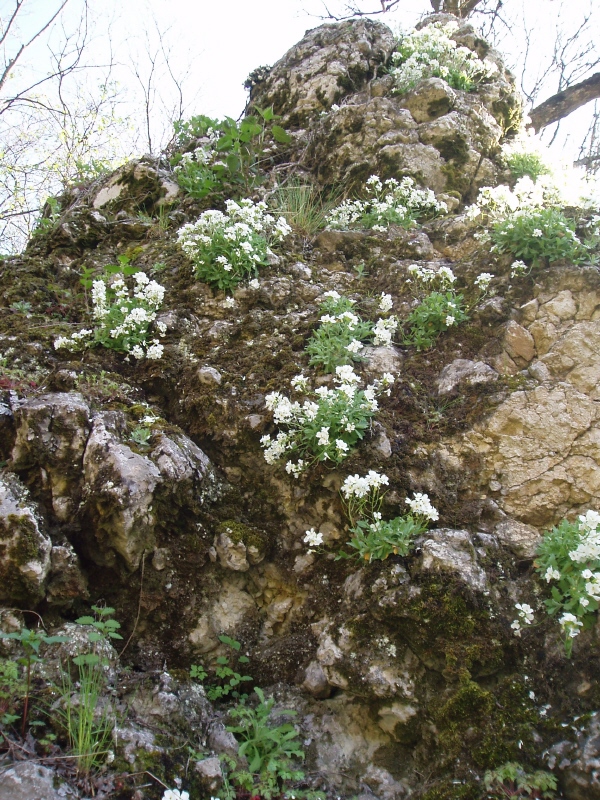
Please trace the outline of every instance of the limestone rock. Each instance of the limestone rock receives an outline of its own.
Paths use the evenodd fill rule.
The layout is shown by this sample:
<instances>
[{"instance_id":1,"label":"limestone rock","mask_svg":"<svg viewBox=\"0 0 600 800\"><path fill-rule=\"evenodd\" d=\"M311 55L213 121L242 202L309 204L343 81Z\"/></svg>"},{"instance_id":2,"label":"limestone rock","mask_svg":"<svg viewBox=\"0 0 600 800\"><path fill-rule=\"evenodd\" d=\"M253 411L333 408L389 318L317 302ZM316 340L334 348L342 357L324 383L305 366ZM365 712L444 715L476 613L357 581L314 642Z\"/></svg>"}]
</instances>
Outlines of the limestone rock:
<instances>
[{"instance_id":1,"label":"limestone rock","mask_svg":"<svg viewBox=\"0 0 600 800\"><path fill-rule=\"evenodd\" d=\"M446 81L439 78L430 78L419 83L416 87L401 98L401 106L409 110L415 122L420 123L428 122L447 113L452 110L456 103L456 94Z\"/></svg>"},{"instance_id":2,"label":"limestone rock","mask_svg":"<svg viewBox=\"0 0 600 800\"><path fill-rule=\"evenodd\" d=\"M197 775L202 786L206 792L212 795L218 791L223 782L223 776L221 770L221 763L218 757L213 757L197 761L194 765L194 770Z\"/></svg>"},{"instance_id":3,"label":"limestone rock","mask_svg":"<svg viewBox=\"0 0 600 800\"><path fill-rule=\"evenodd\" d=\"M26 489L15 476L3 475L0 478L0 600L8 604L35 605L42 598L51 563L51 540L42 530L39 515L29 499Z\"/></svg>"},{"instance_id":4,"label":"limestone rock","mask_svg":"<svg viewBox=\"0 0 600 800\"><path fill-rule=\"evenodd\" d=\"M426 572L449 572L453 573L462 580L474 591L481 592L487 588L487 580L484 570L478 565L475 549L467 531L444 529L436 529L427 533L425 538L421 545L422 558L421 565L422 570Z\"/></svg>"},{"instance_id":5,"label":"limestone rock","mask_svg":"<svg viewBox=\"0 0 600 800\"><path fill-rule=\"evenodd\" d=\"M321 699L331 696L331 687L328 682L327 677L319 662L313 661L306 668L304 680L301 685L306 692L316 698Z\"/></svg>"},{"instance_id":6,"label":"limestone rock","mask_svg":"<svg viewBox=\"0 0 600 800\"><path fill-rule=\"evenodd\" d=\"M548 764L550 769L558 769L567 800L600 800L600 712L594 712L581 731L577 732L575 742L563 741L556 744L550 749Z\"/></svg>"},{"instance_id":7,"label":"limestone rock","mask_svg":"<svg viewBox=\"0 0 600 800\"><path fill-rule=\"evenodd\" d=\"M465 359L456 359L442 369L437 382L438 394L442 395L452 393L463 382L470 386L482 383L492 382L498 380L498 373L488 365L483 362L478 362Z\"/></svg>"},{"instance_id":8,"label":"limestone rock","mask_svg":"<svg viewBox=\"0 0 600 800\"><path fill-rule=\"evenodd\" d=\"M535 345L533 337L527 330L513 320L506 324L504 335L504 348L513 361L519 366L524 366L532 360L535 354Z\"/></svg>"},{"instance_id":9,"label":"limestone rock","mask_svg":"<svg viewBox=\"0 0 600 800\"><path fill-rule=\"evenodd\" d=\"M338 25L323 25L307 32L303 39L270 69L265 78L252 89L250 99L253 105L263 108L271 106L276 114L282 115L284 127L304 126L311 117L329 108L350 93L360 91L367 81L375 77L378 67L386 61L393 48L393 37L390 29L379 23L366 19L342 23Z\"/></svg>"},{"instance_id":10,"label":"limestone rock","mask_svg":"<svg viewBox=\"0 0 600 800\"><path fill-rule=\"evenodd\" d=\"M221 564L225 568L235 571L247 571L250 566L246 557L247 552L245 544L241 541L234 542L227 533L223 532L216 537L213 544Z\"/></svg>"},{"instance_id":11,"label":"limestone rock","mask_svg":"<svg viewBox=\"0 0 600 800\"><path fill-rule=\"evenodd\" d=\"M17 434L12 453L12 467L17 471L34 469L39 471L42 485L47 485L51 495L53 512L60 522L72 521L78 509L78 502L81 496L81 474L83 457L90 431L90 409L81 394L71 392L40 395L21 404L15 413Z\"/></svg>"},{"instance_id":12,"label":"limestone rock","mask_svg":"<svg viewBox=\"0 0 600 800\"><path fill-rule=\"evenodd\" d=\"M79 558L71 545L52 546L51 557L51 568L49 580L46 592L46 601L52 605L59 606L67 606L72 604L75 599L85 599L89 597L87 578L83 572Z\"/></svg>"},{"instance_id":13,"label":"limestone rock","mask_svg":"<svg viewBox=\"0 0 600 800\"><path fill-rule=\"evenodd\" d=\"M501 522L495 527L494 532L499 541L519 556L528 559L534 559L537 548L542 538L538 530L530 525L525 524L514 520L506 520Z\"/></svg>"}]
</instances>

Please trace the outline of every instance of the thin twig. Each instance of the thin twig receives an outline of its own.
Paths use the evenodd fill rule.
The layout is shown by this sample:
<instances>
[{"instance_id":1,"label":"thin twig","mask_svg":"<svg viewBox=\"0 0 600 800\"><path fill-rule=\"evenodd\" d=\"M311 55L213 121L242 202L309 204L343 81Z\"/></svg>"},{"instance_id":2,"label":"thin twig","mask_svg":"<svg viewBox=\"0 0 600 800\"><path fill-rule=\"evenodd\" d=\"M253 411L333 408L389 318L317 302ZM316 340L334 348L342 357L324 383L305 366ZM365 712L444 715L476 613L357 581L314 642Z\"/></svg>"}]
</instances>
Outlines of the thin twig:
<instances>
[{"instance_id":1,"label":"thin twig","mask_svg":"<svg viewBox=\"0 0 600 800\"><path fill-rule=\"evenodd\" d=\"M124 646L118 655L119 660L120 659L130 643L130 642L134 635L139 621L141 610L142 596L146 551L144 550L142 554L141 568L140 587L137 612L133 628Z\"/></svg>"}]
</instances>

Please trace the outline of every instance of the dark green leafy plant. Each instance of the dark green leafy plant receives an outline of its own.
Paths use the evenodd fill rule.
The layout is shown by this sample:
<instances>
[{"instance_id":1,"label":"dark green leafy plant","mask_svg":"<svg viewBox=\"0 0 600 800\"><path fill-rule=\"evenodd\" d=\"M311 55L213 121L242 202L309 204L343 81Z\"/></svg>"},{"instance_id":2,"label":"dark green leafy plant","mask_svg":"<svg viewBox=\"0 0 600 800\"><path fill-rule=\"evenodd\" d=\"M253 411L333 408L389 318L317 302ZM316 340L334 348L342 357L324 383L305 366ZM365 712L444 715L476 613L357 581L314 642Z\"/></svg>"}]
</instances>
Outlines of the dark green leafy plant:
<instances>
[{"instance_id":1,"label":"dark green leafy plant","mask_svg":"<svg viewBox=\"0 0 600 800\"><path fill-rule=\"evenodd\" d=\"M515 181L523 177L527 176L535 182L538 177L551 173L550 169L544 162L541 156L534 152L512 152L504 158Z\"/></svg>"},{"instance_id":2,"label":"dark green leafy plant","mask_svg":"<svg viewBox=\"0 0 600 800\"><path fill-rule=\"evenodd\" d=\"M170 161L174 167L179 185L193 198L200 199L216 191L239 189L245 194L262 182L261 163L268 143L276 142L286 144L292 139L276 122L278 118L271 108L262 109L256 108L256 114L250 115L239 122L229 117L219 120L202 115L195 116L186 122L175 122L175 131L178 147L188 149L193 142L197 144L196 150L176 153Z\"/></svg>"},{"instance_id":3,"label":"dark green leafy plant","mask_svg":"<svg viewBox=\"0 0 600 800\"><path fill-rule=\"evenodd\" d=\"M304 752L300 749L297 732L291 723L276 725L269 724L275 702L273 698L265 699L264 692L258 687L254 687L260 703L254 708L241 703L230 711L230 717L236 720L238 724L227 726L227 730L233 733L240 743L239 755L247 760L247 769L235 769L230 775L231 780L253 796L263 797L267 800L282 793L287 782L303 780L304 773L294 768L293 759L304 760ZM290 710L277 710L276 717L293 717L297 712Z\"/></svg>"},{"instance_id":4,"label":"dark green leafy plant","mask_svg":"<svg viewBox=\"0 0 600 800\"><path fill-rule=\"evenodd\" d=\"M226 656L219 656L216 661L215 676L221 683L208 686L206 690L206 695L211 702L230 696L234 698L247 698L246 694L240 694L238 688L243 682L252 681L251 676L240 674L230 663L230 659ZM203 681L209 676L203 665L192 665L190 669L190 677L197 680ZM219 640L237 654L241 648L241 643L228 636L220 635ZM236 665L249 663L249 659L243 655L236 655Z\"/></svg>"},{"instance_id":5,"label":"dark green leafy plant","mask_svg":"<svg viewBox=\"0 0 600 800\"><path fill-rule=\"evenodd\" d=\"M439 335L453 326L462 323L468 319L467 315L463 309L463 296L450 291L444 293L438 292L432 292L423 299L407 318L406 323L407 330L403 336L403 344L416 347L418 351L428 349L433 346Z\"/></svg>"},{"instance_id":6,"label":"dark green leafy plant","mask_svg":"<svg viewBox=\"0 0 600 800\"><path fill-rule=\"evenodd\" d=\"M357 557L366 561L385 560L390 554L406 556L413 547L414 539L427 528L427 524L409 515L404 517L397 517L389 521L379 520L372 522L365 520L359 520L351 530L353 537L346 545L355 551L349 554L344 552L339 553L338 559Z\"/></svg>"},{"instance_id":7,"label":"dark green leafy plant","mask_svg":"<svg viewBox=\"0 0 600 800\"><path fill-rule=\"evenodd\" d=\"M0 723L3 725L10 725L19 719L20 714L16 713L18 704L25 692L25 686L19 673L19 665L15 661L7 659L0 659Z\"/></svg>"},{"instance_id":8,"label":"dark green leafy plant","mask_svg":"<svg viewBox=\"0 0 600 800\"><path fill-rule=\"evenodd\" d=\"M490 232L494 252L511 254L518 259L523 259L537 266L546 259L551 263L563 259L575 264L582 264L589 256L589 249L576 235L574 221L567 218L561 210L554 208L519 211L508 218L494 224Z\"/></svg>"},{"instance_id":9,"label":"dark green leafy plant","mask_svg":"<svg viewBox=\"0 0 600 800\"><path fill-rule=\"evenodd\" d=\"M486 790L486 797L495 800L504 800L508 798L529 798L533 800L539 800L555 797L555 791L557 787L557 781L554 775L546 771L538 770L529 774L522 765L516 762L509 762L494 770L486 772L484 778L484 783Z\"/></svg>"},{"instance_id":10,"label":"dark green leafy plant","mask_svg":"<svg viewBox=\"0 0 600 800\"><path fill-rule=\"evenodd\" d=\"M312 333L311 338L307 345L306 350L310 357L309 364L321 367L325 373L333 373L337 367L366 360L360 353L363 341L372 337L373 329L373 323L363 321L355 311L353 301L348 298L342 297L328 297L320 306L319 310L321 325Z\"/></svg>"},{"instance_id":11,"label":"dark green leafy plant","mask_svg":"<svg viewBox=\"0 0 600 800\"><path fill-rule=\"evenodd\" d=\"M0 631L0 638L17 641L23 647L24 655L17 659L17 663L25 666L25 678L21 732L24 738L27 727L31 689L31 669L33 664L43 661L39 656L39 652L41 644L65 643L68 637L60 636L48 636L44 631L30 629L23 627L20 631L8 633Z\"/></svg>"}]
</instances>

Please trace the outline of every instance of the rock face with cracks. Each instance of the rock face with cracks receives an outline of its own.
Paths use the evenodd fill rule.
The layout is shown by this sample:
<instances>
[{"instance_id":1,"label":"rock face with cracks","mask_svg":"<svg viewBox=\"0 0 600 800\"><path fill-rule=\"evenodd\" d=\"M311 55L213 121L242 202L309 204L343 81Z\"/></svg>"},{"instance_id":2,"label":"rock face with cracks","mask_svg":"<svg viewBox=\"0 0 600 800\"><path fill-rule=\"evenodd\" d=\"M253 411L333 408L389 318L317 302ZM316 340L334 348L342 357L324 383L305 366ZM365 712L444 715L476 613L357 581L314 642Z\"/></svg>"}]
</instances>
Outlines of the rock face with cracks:
<instances>
[{"instance_id":1,"label":"rock face with cracks","mask_svg":"<svg viewBox=\"0 0 600 800\"><path fill-rule=\"evenodd\" d=\"M456 41L497 61L499 74L473 92L457 91L435 77L399 96L386 69L394 46L391 31L378 23L362 20L316 28L253 84L251 102L274 109L293 139L265 185L286 162L327 186L343 181L351 192L369 176L409 178L445 197L453 213L407 230L323 231L316 238L293 234L260 270L258 288L240 283L227 304L223 294L198 281L175 239L178 227L201 211L177 186L166 160L142 158L90 184L64 193L58 224L32 241L24 254L0 262L0 437L0 598L5 606L38 610L67 632L91 604L109 604L124 627L123 661L133 668L121 676L115 658L113 695L126 711L117 728L115 756L122 771L158 774L171 787L183 774L194 792L218 792L223 779L218 755L235 756L238 747L223 712L188 675L191 664L205 666L209 686L224 659L275 698L277 707L291 709L306 752L306 787L341 797L430 800L480 800L484 773L509 761L554 771L567 800L597 796L598 626L581 631L567 660L557 624L544 613L547 587L535 577L533 562L544 529L600 505L598 415L600 280L596 268L559 264L511 279L509 258L492 253L475 238L476 226L462 211L479 187L505 178L497 151L521 109L510 74L468 24L456 30ZM363 318L375 321L381 293L390 294L400 320L415 307L407 280L413 263L427 269L451 267L470 306L469 322L443 332L433 348L423 352L398 344L366 348L356 368L363 385L389 370L396 380L355 451L335 468L321 462L299 479L264 459L259 438L276 430L264 399L270 391L289 393L289 381L301 371L328 388L332 379L311 368L304 347L320 318L319 305L326 292L336 291L355 300ZM77 275L84 265L98 274L121 255L166 287L164 357L135 363L103 347L76 354L54 349L53 340L87 318L86 299ZM381 512L389 519L405 512L407 495L427 491L440 515L405 557L393 554L383 561L337 558L351 536L339 491L345 477L374 469L390 477ZM515 603L532 605L538 624L514 636ZM493 295L481 300L472 284L481 271L494 274ZM34 325L10 306L26 299L45 323ZM312 528L323 536L323 548L311 553L304 536ZM71 297L68 320L55 316L65 297ZM44 771L29 776L33 795ZM150 416L145 440L135 433ZM164 225L148 221L162 209Z\"/></svg>"}]
</instances>

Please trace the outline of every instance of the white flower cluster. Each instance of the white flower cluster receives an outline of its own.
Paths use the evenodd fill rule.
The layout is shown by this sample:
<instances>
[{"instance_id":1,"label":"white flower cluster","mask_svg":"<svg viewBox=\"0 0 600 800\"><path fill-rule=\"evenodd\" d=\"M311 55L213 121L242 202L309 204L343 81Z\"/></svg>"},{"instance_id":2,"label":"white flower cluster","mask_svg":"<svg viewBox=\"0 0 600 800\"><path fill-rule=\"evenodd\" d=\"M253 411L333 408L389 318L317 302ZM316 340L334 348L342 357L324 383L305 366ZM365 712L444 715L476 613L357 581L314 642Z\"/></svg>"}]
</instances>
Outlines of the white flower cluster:
<instances>
[{"instance_id":1,"label":"white flower cluster","mask_svg":"<svg viewBox=\"0 0 600 800\"><path fill-rule=\"evenodd\" d=\"M174 168L174 173L186 172L198 165L209 166L221 166L225 168L226 164L219 159L219 152L216 147L217 143L221 137L221 133L209 127L206 132L205 136L199 140L199 145L195 150L183 154L180 161Z\"/></svg>"},{"instance_id":2,"label":"white flower cluster","mask_svg":"<svg viewBox=\"0 0 600 800\"><path fill-rule=\"evenodd\" d=\"M426 290L429 291L435 290L444 291L451 289L456 280L456 278L451 268L443 266L438 269L426 267L422 267L417 264L413 264L408 267L408 272L410 276L405 282L409 284L414 283L415 290L420 291Z\"/></svg>"},{"instance_id":3,"label":"white flower cluster","mask_svg":"<svg viewBox=\"0 0 600 800\"><path fill-rule=\"evenodd\" d=\"M165 288L140 271L133 275L134 286L131 295L122 274L116 274L110 283L108 279L100 279L93 281L91 292L92 304L92 316L96 322L95 329L83 329L74 333L69 337L58 337L54 343L55 350L63 348L73 351L98 344L130 354L138 360L145 358L153 360L162 358L164 348L157 337L148 342L148 331L150 324L155 321L157 311L163 303ZM159 322L155 324L161 338L166 332L166 324Z\"/></svg>"},{"instance_id":4,"label":"white flower cluster","mask_svg":"<svg viewBox=\"0 0 600 800\"><path fill-rule=\"evenodd\" d=\"M439 513L435 507L431 503L427 494L423 493L415 493L413 498L406 498L405 502L409 507L412 513L425 518L431 521L437 521L439 518Z\"/></svg>"},{"instance_id":5,"label":"white flower cluster","mask_svg":"<svg viewBox=\"0 0 600 800\"><path fill-rule=\"evenodd\" d=\"M395 81L396 91L405 93L421 81L431 77L440 77L458 88L468 88L490 78L498 72L497 65L490 60L480 59L476 53L463 46L459 46L451 37L458 27L457 23L452 22L447 24L435 23L427 26L420 30L401 35L396 53L391 57L396 65L390 72Z\"/></svg>"},{"instance_id":6,"label":"white flower cluster","mask_svg":"<svg viewBox=\"0 0 600 800\"><path fill-rule=\"evenodd\" d=\"M267 212L267 205L263 202L254 203L251 199L243 199L239 203L233 200L226 200L226 213L216 210L205 211L196 222L184 225L178 232L179 244L193 263L200 278L216 283L222 288L230 288L235 285L244 277L255 273L258 265L266 263L269 243L279 242L291 233L291 228L283 216L276 218Z\"/></svg>"},{"instance_id":7,"label":"white flower cluster","mask_svg":"<svg viewBox=\"0 0 600 800\"><path fill-rule=\"evenodd\" d=\"M474 285L480 288L484 293L488 289L491 282L495 275L489 273L483 272L485 273L480 273L478 277L474 280Z\"/></svg>"},{"instance_id":8,"label":"white flower cluster","mask_svg":"<svg viewBox=\"0 0 600 800\"><path fill-rule=\"evenodd\" d=\"M164 792L162 800L189 800L189 793L186 791L181 791L177 789L168 789Z\"/></svg>"},{"instance_id":9,"label":"white flower cluster","mask_svg":"<svg viewBox=\"0 0 600 800\"><path fill-rule=\"evenodd\" d=\"M353 497L360 498L364 498L372 491L379 491L382 486L390 483L387 475L378 473L374 470L370 470L367 475L362 477L357 474L347 477L344 481L340 490L343 496L347 499Z\"/></svg>"},{"instance_id":10,"label":"white flower cluster","mask_svg":"<svg viewBox=\"0 0 600 800\"><path fill-rule=\"evenodd\" d=\"M561 208L570 206L584 208L594 206L591 187L575 169L538 176L534 182L529 176L520 177L513 189L504 184L494 187L483 187L480 191L476 202L466 209L467 217L473 221L484 216L490 222L499 222L519 213L525 213L550 207Z\"/></svg>"},{"instance_id":11,"label":"white flower cluster","mask_svg":"<svg viewBox=\"0 0 600 800\"><path fill-rule=\"evenodd\" d=\"M519 619L514 620L511 625L515 635L520 637L523 624L526 625L531 625L534 620L534 612L530 605L523 603L525 604L515 604L515 608L517 609Z\"/></svg>"},{"instance_id":12,"label":"white flower cluster","mask_svg":"<svg viewBox=\"0 0 600 800\"><path fill-rule=\"evenodd\" d=\"M390 224L411 225L417 217L448 211L445 203L437 200L432 190L416 188L414 180L408 176L399 181L391 178L383 182L378 176L374 175L367 180L366 191L370 197L365 200L345 200L330 212L327 219L329 228L343 230L354 228L370 228L384 232Z\"/></svg>"},{"instance_id":13,"label":"white flower cluster","mask_svg":"<svg viewBox=\"0 0 600 800\"><path fill-rule=\"evenodd\" d=\"M297 478L315 461L331 461L337 464L347 457L351 449L362 436L368 422L378 409L377 397L383 393L389 394L395 378L389 373L384 373L381 379L368 386L363 390L359 390L360 379L354 372L351 366L337 366L334 380L337 385L333 390L321 385L312 392L315 399L305 399L302 403L291 400L279 392L271 392L265 399L266 406L273 414L274 423L287 427L287 432L279 432L273 437L267 434L261 438L266 463L273 464L288 454L296 453L301 457L295 462L288 460L285 471ZM297 376L291 380L294 387L306 386L304 376Z\"/></svg>"},{"instance_id":14,"label":"white flower cluster","mask_svg":"<svg viewBox=\"0 0 600 800\"><path fill-rule=\"evenodd\" d=\"M592 510L588 510L585 515L579 515L579 527L582 533L579 544L574 550L569 552L569 557L574 562L579 563L600 560L600 514Z\"/></svg>"}]
</instances>

